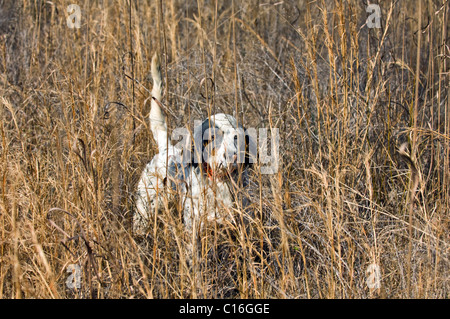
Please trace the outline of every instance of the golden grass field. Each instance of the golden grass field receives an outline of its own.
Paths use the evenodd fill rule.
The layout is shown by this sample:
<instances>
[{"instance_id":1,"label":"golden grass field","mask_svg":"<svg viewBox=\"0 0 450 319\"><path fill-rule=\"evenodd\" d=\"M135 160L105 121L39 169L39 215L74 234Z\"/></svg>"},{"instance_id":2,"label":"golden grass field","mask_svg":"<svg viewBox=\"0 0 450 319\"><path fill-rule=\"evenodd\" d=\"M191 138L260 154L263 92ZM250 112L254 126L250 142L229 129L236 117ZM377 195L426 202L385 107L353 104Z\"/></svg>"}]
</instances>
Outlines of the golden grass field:
<instances>
[{"instance_id":1,"label":"golden grass field","mask_svg":"<svg viewBox=\"0 0 450 319\"><path fill-rule=\"evenodd\" d=\"M381 9L380 27L368 28L367 1L347 0L227 1L61 0L0 0L0 298L445 298L449 297L450 158L449 79L450 69L449 0L378 1ZM253 166L250 186L244 190L251 199L253 215L248 218L238 206L234 213L248 221L242 225L211 225L202 235L197 272L186 261L186 237L181 217L169 210L163 213L146 238L136 238L131 231L136 185L143 167L150 161L156 149L148 124L151 86L150 64L153 53L160 52L165 85L164 104L172 111L168 116L170 130L218 112L233 114L248 127L279 129L280 140L276 174L261 174L259 163ZM81 8L81 28L69 28L67 6L73 2ZM79 285L71 286L75 268L81 271Z\"/></svg>"}]
</instances>

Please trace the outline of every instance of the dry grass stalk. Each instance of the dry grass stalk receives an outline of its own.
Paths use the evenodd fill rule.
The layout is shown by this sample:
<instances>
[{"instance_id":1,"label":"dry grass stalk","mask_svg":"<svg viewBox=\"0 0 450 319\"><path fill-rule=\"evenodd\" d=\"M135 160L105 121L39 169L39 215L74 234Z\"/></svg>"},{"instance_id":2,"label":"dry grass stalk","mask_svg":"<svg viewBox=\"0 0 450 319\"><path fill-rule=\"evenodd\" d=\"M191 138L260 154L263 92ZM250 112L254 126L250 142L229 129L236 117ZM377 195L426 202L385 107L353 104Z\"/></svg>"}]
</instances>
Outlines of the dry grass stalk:
<instances>
[{"instance_id":1,"label":"dry grass stalk","mask_svg":"<svg viewBox=\"0 0 450 319\"><path fill-rule=\"evenodd\" d=\"M59 1L5 2L0 13L0 298L165 298L202 297L227 298L403 298L408 297L445 298L449 295L450 118L449 106L448 1L380 1L381 28L370 28L366 22L370 13L360 0L287 1L264 5L255 0L211 1L113 1L87 2L81 5L81 29L68 28L66 2ZM147 238L134 238L130 232L136 185L143 166L152 158L156 148L148 127L151 55L160 52L165 74L165 95L162 103L167 109L171 129L187 126L192 132L193 121L221 111L235 115L246 127L280 129L279 169L273 176L260 173L266 163L256 163L247 193L252 203L251 217L240 206L233 209L241 223L210 227L201 238L195 272L186 259L189 249L181 218L167 206L155 219ZM45 218L48 211L56 207L71 214L58 214L54 221L69 237L78 237L61 245L61 234ZM66 284L70 264L81 265L81 289L70 289ZM366 270L373 264L380 272L380 288L368 286ZM410 154L396 152L406 141L411 147ZM77 236L82 226L84 238Z\"/></svg>"}]
</instances>

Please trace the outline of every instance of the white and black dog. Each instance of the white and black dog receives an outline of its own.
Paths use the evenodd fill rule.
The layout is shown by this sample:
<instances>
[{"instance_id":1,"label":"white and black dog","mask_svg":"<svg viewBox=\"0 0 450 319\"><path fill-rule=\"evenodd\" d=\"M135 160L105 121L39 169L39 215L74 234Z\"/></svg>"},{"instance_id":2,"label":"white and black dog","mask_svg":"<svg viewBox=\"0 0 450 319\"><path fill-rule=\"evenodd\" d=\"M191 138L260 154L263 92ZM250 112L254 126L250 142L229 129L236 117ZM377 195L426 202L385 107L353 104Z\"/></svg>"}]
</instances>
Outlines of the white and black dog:
<instances>
[{"instance_id":1,"label":"white and black dog","mask_svg":"<svg viewBox=\"0 0 450 319\"><path fill-rule=\"evenodd\" d=\"M150 127L154 138L158 146L158 152L144 169L138 184L136 204L137 209L133 218L133 232L138 235L145 235L153 221L156 212L175 206L182 210L183 219L187 231L200 230L205 223L212 222L223 223L227 220L233 222L233 209L239 200L244 207L247 205L245 196L242 196L242 189L248 185L248 169L253 161L249 151L252 139L233 116L221 113L213 115L194 128L194 133L188 137L188 146L182 150L172 145L171 140L168 136L166 116L161 108L162 84L159 57L155 54L152 60L151 68L153 83L150 117ZM170 205L175 200L178 205Z\"/></svg>"}]
</instances>

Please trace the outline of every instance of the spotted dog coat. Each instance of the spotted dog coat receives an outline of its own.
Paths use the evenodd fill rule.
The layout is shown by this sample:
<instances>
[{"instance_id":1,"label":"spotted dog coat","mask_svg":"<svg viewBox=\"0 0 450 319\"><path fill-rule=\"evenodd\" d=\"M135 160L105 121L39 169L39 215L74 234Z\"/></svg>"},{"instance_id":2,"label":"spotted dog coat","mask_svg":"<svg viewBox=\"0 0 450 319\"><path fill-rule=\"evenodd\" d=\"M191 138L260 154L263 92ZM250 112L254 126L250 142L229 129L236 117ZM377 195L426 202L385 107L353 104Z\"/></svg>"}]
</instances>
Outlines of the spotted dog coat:
<instances>
[{"instance_id":1,"label":"spotted dog coat","mask_svg":"<svg viewBox=\"0 0 450 319\"><path fill-rule=\"evenodd\" d=\"M162 94L162 84L158 56L154 55L151 70L154 83L152 91L153 98L151 103L150 120L150 128L158 146L158 152L144 169L138 184L136 206L137 210L133 217L133 229L135 234L146 234L156 210L170 209L175 206L181 209L185 226L188 231L201 227L207 222L223 223L227 220L233 222L232 208L240 198L240 191L248 185L248 168L251 164L251 160L248 154L248 148L251 141L244 129L233 116L221 113L213 115L194 128L193 141L189 141L189 147L183 151L173 146L168 138L167 127L165 115L159 104ZM246 205L245 197L241 202Z\"/></svg>"}]
</instances>

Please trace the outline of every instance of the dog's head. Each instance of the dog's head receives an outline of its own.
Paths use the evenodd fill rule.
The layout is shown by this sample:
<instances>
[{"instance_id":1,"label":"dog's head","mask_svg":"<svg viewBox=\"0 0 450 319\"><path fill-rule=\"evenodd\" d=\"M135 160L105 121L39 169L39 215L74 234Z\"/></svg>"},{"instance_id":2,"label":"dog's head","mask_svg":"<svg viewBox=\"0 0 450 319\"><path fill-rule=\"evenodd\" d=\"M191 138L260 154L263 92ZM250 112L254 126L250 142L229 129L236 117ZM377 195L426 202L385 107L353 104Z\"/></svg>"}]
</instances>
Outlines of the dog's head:
<instances>
[{"instance_id":1,"label":"dog's head","mask_svg":"<svg viewBox=\"0 0 450 319\"><path fill-rule=\"evenodd\" d=\"M244 169L251 165L253 161L250 155L250 144L254 142L242 125L238 125L237 121L233 116L221 113L212 116L202 122L202 124L194 128L194 141L192 144L192 165L196 166L201 165L205 172L209 174L213 173L217 176L223 176L227 173L231 174L238 171L240 167Z\"/></svg>"}]
</instances>

